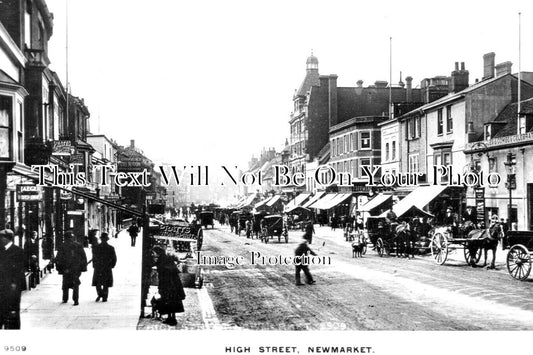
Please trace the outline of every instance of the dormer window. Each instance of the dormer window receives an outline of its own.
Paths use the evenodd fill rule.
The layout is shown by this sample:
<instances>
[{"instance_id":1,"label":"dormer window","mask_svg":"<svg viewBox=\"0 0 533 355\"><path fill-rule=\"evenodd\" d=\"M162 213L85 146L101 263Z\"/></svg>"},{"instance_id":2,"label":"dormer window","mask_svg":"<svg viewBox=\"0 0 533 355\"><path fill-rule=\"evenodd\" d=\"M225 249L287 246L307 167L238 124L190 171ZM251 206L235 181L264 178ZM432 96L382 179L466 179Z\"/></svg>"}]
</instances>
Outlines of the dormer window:
<instances>
[{"instance_id":1,"label":"dormer window","mask_svg":"<svg viewBox=\"0 0 533 355\"><path fill-rule=\"evenodd\" d=\"M489 124L485 124L484 129L484 140L490 140L492 135L492 126Z\"/></svg>"}]
</instances>

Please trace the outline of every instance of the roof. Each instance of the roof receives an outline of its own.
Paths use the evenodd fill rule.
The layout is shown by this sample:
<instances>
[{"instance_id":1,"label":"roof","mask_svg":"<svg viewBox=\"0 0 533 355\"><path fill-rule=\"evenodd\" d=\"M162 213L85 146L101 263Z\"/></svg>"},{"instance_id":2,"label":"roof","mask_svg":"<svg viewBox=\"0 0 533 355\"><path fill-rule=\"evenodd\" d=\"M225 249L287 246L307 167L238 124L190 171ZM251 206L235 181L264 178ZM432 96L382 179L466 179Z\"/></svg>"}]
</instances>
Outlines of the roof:
<instances>
[{"instance_id":1,"label":"roof","mask_svg":"<svg viewBox=\"0 0 533 355\"><path fill-rule=\"evenodd\" d=\"M488 123L500 123L506 125L492 135L492 138L497 138L509 136L516 135L517 129L518 103L511 103L506 106L494 120ZM521 102L521 114L533 114L533 98L530 99Z\"/></svg>"},{"instance_id":2,"label":"roof","mask_svg":"<svg viewBox=\"0 0 533 355\"><path fill-rule=\"evenodd\" d=\"M320 82L318 70L307 70L306 75L304 79L296 93L295 96L306 96L308 91L310 90L312 86L320 86Z\"/></svg>"},{"instance_id":3,"label":"roof","mask_svg":"<svg viewBox=\"0 0 533 355\"><path fill-rule=\"evenodd\" d=\"M507 76L513 76L509 73L504 75L503 75L484 80L474 84L457 93L451 93L436 100L411 111L399 117L401 118L409 116L413 114L421 111L425 111L463 98L466 94L476 90L496 81L501 79Z\"/></svg>"},{"instance_id":4,"label":"roof","mask_svg":"<svg viewBox=\"0 0 533 355\"><path fill-rule=\"evenodd\" d=\"M345 202L350 198L352 197L352 193L346 193L344 194L338 194L330 200L329 201L325 201L321 209L330 209L337 206L338 205Z\"/></svg>"}]
</instances>

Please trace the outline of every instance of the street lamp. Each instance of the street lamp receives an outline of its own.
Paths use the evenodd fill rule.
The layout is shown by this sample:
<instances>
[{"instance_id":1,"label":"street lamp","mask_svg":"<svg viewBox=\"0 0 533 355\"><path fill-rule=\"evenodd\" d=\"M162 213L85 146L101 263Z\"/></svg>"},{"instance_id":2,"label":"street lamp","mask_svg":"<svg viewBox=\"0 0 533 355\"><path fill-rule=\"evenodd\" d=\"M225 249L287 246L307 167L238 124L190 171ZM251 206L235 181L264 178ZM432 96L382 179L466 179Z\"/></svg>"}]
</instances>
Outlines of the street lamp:
<instances>
[{"instance_id":1,"label":"street lamp","mask_svg":"<svg viewBox=\"0 0 533 355\"><path fill-rule=\"evenodd\" d=\"M512 190L516 188L516 175L515 171L516 159L516 155L509 151L507 155L507 160L503 163L506 167L507 173L507 181L506 186L509 191L508 214L508 227L511 231L512 221L511 217L512 207Z\"/></svg>"}]
</instances>

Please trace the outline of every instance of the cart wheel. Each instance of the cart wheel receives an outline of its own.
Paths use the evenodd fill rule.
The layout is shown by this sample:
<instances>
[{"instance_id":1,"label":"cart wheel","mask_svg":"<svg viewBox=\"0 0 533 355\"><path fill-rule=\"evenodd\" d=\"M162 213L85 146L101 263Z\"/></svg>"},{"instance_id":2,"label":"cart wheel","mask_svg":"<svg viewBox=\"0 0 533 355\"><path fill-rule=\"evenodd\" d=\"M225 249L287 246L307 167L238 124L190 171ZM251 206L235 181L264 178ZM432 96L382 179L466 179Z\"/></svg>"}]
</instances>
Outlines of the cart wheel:
<instances>
[{"instance_id":1,"label":"cart wheel","mask_svg":"<svg viewBox=\"0 0 533 355\"><path fill-rule=\"evenodd\" d=\"M439 233L435 233L431 241L430 247L432 255L436 263L440 265L444 264L447 259L448 253L448 247L447 238L443 234Z\"/></svg>"},{"instance_id":2,"label":"cart wheel","mask_svg":"<svg viewBox=\"0 0 533 355\"><path fill-rule=\"evenodd\" d=\"M380 238L378 238L376 244L376 248L377 252L380 257L383 257L384 253L384 244L382 239Z\"/></svg>"},{"instance_id":3,"label":"cart wheel","mask_svg":"<svg viewBox=\"0 0 533 355\"><path fill-rule=\"evenodd\" d=\"M464 254L465 260L469 265L474 266L478 263L481 257L482 253L482 249L481 247L477 248L475 254L472 254L470 249L467 244L464 248Z\"/></svg>"},{"instance_id":4,"label":"cart wheel","mask_svg":"<svg viewBox=\"0 0 533 355\"><path fill-rule=\"evenodd\" d=\"M529 275L531 271L531 265L532 261L528 249L524 246L520 244L512 246L507 255L507 268L510 275L515 279L522 281L526 280Z\"/></svg>"}]
</instances>

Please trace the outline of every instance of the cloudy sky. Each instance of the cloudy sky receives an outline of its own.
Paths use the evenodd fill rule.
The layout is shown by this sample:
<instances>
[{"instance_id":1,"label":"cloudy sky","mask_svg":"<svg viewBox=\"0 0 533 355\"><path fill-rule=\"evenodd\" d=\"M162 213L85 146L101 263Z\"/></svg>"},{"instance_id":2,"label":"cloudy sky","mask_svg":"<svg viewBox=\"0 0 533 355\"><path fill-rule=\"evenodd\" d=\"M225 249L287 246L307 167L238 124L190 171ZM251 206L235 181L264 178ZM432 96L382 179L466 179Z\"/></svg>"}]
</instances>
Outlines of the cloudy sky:
<instances>
[{"instance_id":1,"label":"cloudy sky","mask_svg":"<svg viewBox=\"0 0 533 355\"><path fill-rule=\"evenodd\" d=\"M319 73L338 74L338 86L353 86L361 78L368 85L378 80L389 80L389 37L392 37L393 83L399 82L400 71L413 77L417 86L424 77L450 74L456 61L466 63L471 82L482 77L483 53L496 52L496 62L513 61L513 72L518 70L518 12L522 12L522 71L533 71L533 1L484 2L450 1L442 2L420 1L286 1L215 0L197 1L165 0L78 0L69 2L69 79L72 94L84 98L91 112L91 128L94 133L103 133L124 145L132 139L153 161L176 164L215 164L244 166L250 157L259 153L263 147L281 148L289 133L288 121L292 107L292 96L305 74L305 62L312 49L319 60ZM49 44L52 67L65 82L66 0L47 0L49 10L54 13L54 33Z\"/></svg>"}]
</instances>

